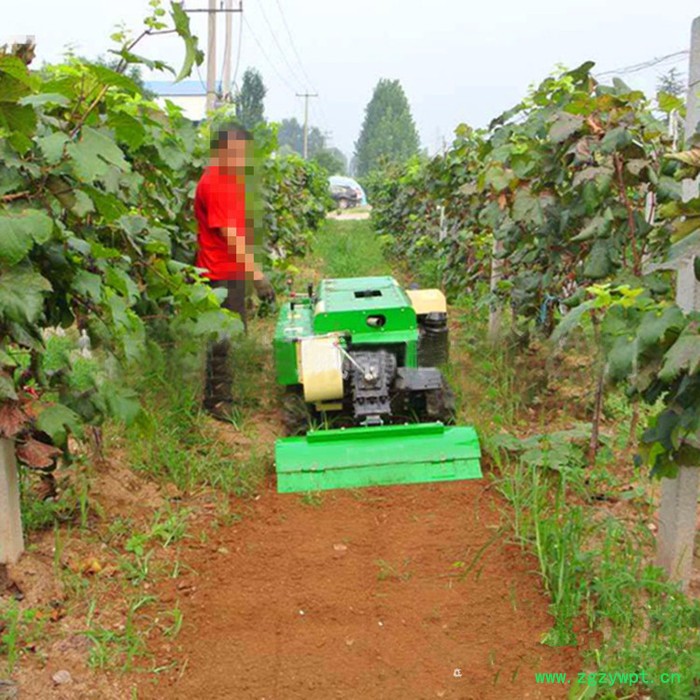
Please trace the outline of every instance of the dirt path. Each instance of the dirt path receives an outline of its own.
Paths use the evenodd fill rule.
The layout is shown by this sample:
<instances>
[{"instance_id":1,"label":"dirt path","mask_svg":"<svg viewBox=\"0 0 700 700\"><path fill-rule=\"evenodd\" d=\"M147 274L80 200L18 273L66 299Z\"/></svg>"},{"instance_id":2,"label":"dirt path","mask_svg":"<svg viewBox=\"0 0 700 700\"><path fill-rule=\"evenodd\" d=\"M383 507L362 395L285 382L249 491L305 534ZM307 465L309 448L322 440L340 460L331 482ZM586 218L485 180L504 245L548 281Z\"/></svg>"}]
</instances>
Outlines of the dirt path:
<instances>
[{"instance_id":1,"label":"dirt path","mask_svg":"<svg viewBox=\"0 0 700 700\"><path fill-rule=\"evenodd\" d=\"M533 673L543 671L579 671L581 662L575 650L544 647L538 641L551 624L546 598L534 573L535 562L523 556L518 548L498 540L488 547L467 576L459 576L483 546L493 539L499 525L498 500L483 481L328 492L318 504L290 495L277 495L272 479L247 518L225 531L204 550L193 547L188 557L198 573L184 588L174 586L162 595L180 595L185 622L175 651L186 663L184 672L139 687L139 698L181 698L267 700L350 698L415 700L440 697L486 699L565 697L552 686L536 686Z\"/></svg>"},{"instance_id":2,"label":"dirt path","mask_svg":"<svg viewBox=\"0 0 700 700\"><path fill-rule=\"evenodd\" d=\"M331 698L374 700L453 698L480 700L567 697L563 687L535 685L534 672L578 672L582 666L577 650L545 647L539 641L552 624L535 561L507 542L508 533L500 529L502 508L507 507L486 479L475 481L324 492L319 495L278 494L271 475L255 501L231 500L231 511L244 513L242 520L227 528L214 528L215 516L200 521L182 555L184 567L193 568L191 575L161 584L157 593L165 603L180 605L185 623L175 641L153 650L161 666L178 659L178 671L139 679L139 699L181 698L209 700L327 700ZM281 427L269 398L273 395L271 358L267 357L259 392L267 404L255 423L253 440L258 449L269 450ZM270 321L253 324L252 332L269 345L272 330ZM351 229L348 241L365 249L368 234ZM237 446L239 442L234 427L223 429L222 438ZM340 240L343 230L333 228L330 241ZM357 252L339 245L338 250L354 258Z\"/></svg>"}]
</instances>

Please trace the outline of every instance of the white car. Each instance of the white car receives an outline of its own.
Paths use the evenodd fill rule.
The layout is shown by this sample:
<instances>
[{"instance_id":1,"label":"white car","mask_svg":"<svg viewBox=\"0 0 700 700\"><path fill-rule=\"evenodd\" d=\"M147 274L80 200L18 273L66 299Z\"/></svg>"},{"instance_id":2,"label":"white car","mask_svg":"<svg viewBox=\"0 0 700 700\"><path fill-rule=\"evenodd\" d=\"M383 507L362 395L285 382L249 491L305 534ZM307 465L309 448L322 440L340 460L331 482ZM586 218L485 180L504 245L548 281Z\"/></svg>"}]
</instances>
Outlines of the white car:
<instances>
[{"instance_id":1,"label":"white car","mask_svg":"<svg viewBox=\"0 0 700 700\"><path fill-rule=\"evenodd\" d=\"M331 176L329 180L330 194L340 209L363 205L367 203L366 197L363 189L355 180L349 177L339 176Z\"/></svg>"}]
</instances>

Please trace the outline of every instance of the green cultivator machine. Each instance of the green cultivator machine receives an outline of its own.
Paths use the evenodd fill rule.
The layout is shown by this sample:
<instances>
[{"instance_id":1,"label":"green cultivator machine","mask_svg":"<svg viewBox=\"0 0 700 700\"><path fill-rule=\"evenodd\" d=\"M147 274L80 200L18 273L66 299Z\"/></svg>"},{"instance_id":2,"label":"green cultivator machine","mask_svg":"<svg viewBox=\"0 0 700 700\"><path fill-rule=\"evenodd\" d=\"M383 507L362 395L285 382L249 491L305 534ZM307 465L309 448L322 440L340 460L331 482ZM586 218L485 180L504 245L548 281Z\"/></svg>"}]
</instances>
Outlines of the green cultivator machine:
<instances>
[{"instance_id":1,"label":"green cultivator machine","mask_svg":"<svg viewBox=\"0 0 700 700\"><path fill-rule=\"evenodd\" d=\"M437 366L447 359L447 322L445 297L437 290L403 290L391 276L323 280L315 290L310 286L306 295L296 295L281 309L274 342L277 383L286 386L285 417L289 437L276 441L276 464L278 491L288 492L481 478L479 441L473 427L454 427L454 398Z\"/></svg>"}]
</instances>

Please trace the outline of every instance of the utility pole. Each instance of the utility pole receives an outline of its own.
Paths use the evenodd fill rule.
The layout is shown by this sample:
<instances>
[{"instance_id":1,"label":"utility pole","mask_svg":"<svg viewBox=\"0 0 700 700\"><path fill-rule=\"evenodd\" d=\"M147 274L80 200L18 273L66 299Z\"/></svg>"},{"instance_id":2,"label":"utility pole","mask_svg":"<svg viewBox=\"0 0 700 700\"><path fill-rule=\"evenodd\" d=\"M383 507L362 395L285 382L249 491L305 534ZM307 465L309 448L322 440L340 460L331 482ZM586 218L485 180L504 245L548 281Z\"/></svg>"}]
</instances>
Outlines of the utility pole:
<instances>
[{"instance_id":1,"label":"utility pole","mask_svg":"<svg viewBox=\"0 0 700 700\"><path fill-rule=\"evenodd\" d=\"M224 48L225 54L224 79L224 98L230 87L226 80L230 81L231 31L231 18L233 13L239 13L243 12L242 0L240 0L238 8L233 8L233 0L222 0L220 9L216 7L216 0L209 0L207 9L194 8L183 10L188 13L195 13L206 12L208 16L207 76L206 95L206 113L214 109L216 105L216 13L224 13L226 17L226 44Z\"/></svg>"},{"instance_id":2,"label":"utility pole","mask_svg":"<svg viewBox=\"0 0 700 700\"><path fill-rule=\"evenodd\" d=\"M304 127L303 150L303 155L304 159L308 159L308 113L309 97L318 97L318 93L296 93L297 97L305 97L305 110Z\"/></svg>"},{"instance_id":3,"label":"utility pole","mask_svg":"<svg viewBox=\"0 0 700 700\"><path fill-rule=\"evenodd\" d=\"M225 37L223 65L222 84L221 90L222 94L222 100L225 102L232 102L231 87L231 58L232 36L232 20L233 0L225 0Z\"/></svg>"},{"instance_id":4,"label":"utility pole","mask_svg":"<svg viewBox=\"0 0 700 700\"><path fill-rule=\"evenodd\" d=\"M208 15L208 36L207 59L207 75L206 98L206 112L207 114L214 109L216 98L216 0L209 0Z\"/></svg>"},{"instance_id":5,"label":"utility pole","mask_svg":"<svg viewBox=\"0 0 700 700\"><path fill-rule=\"evenodd\" d=\"M656 563L666 571L670 579L679 582L684 590L688 588L692 572L698 496L700 492L700 465L679 466L677 478L673 479L662 478ZM700 100L698 96L700 89L700 17L696 17L692 24L685 134L687 148L692 136L697 132L700 119ZM695 276L694 263L696 256L700 258L700 242L688 254L675 261L671 269L677 270L676 293L676 303L687 313L700 310L700 284ZM698 180L687 179L682 182L683 201L687 201L698 196Z\"/></svg>"}]
</instances>

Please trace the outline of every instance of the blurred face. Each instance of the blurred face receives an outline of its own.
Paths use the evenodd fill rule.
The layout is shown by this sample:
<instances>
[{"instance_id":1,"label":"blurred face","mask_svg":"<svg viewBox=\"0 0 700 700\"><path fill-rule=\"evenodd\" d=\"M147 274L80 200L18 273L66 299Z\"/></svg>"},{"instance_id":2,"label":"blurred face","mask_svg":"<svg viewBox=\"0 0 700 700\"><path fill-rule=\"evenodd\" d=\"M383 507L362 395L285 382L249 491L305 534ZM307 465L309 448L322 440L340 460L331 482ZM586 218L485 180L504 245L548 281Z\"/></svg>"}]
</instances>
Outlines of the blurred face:
<instances>
[{"instance_id":1,"label":"blurred face","mask_svg":"<svg viewBox=\"0 0 700 700\"><path fill-rule=\"evenodd\" d=\"M250 141L243 139L229 138L223 148L217 149L214 153L214 157L218 166L223 170L232 173L244 174L247 165L248 167L251 163L250 150Z\"/></svg>"}]
</instances>

